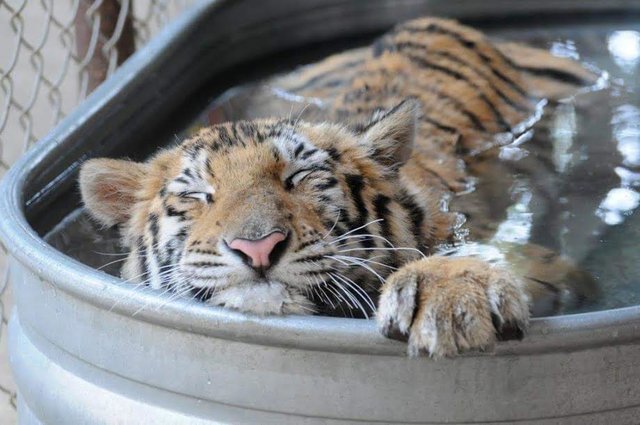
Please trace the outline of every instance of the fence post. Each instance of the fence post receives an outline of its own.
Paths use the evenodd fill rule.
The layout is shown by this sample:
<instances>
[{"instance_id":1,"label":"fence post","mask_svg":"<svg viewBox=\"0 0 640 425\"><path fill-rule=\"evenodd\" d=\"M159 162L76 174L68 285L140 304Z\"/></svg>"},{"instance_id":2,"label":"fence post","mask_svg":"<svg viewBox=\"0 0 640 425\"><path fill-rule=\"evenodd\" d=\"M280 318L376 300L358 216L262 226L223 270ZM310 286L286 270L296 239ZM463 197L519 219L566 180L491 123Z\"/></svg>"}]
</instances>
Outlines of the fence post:
<instances>
[{"instance_id":1,"label":"fence post","mask_svg":"<svg viewBox=\"0 0 640 425\"><path fill-rule=\"evenodd\" d=\"M126 60L135 51L134 28L131 16L132 10L132 0L104 0L100 1L90 0L80 0L78 10L74 20L78 55L81 59L81 71L87 80L82 90L84 95L89 93L105 80L109 72Z\"/></svg>"}]
</instances>

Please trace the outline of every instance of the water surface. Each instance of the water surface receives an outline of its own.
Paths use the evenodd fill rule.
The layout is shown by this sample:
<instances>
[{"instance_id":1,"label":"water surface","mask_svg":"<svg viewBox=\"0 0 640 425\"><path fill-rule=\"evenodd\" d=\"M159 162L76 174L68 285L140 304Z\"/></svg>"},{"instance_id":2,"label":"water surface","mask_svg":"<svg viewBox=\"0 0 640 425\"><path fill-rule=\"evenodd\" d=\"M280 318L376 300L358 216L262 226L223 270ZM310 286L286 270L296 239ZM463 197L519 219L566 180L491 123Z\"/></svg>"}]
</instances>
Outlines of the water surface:
<instances>
[{"instance_id":1,"label":"water surface","mask_svg":"<svg viewBox=\"0 0 640 425\"><path fill-rule=\"evenodd\" d=\"M509 190L502 194L491 194L492 181L478 181L474 196L496 196L495 204L507 209L506 217L499 213L495 222L496 239L519 243L532 242L552 248L572 258L595 277L602 289L602 298L593 304L582 307L581 311L608 309L640 304L640 213L635 211L640 203L640 103L639 96L640 25L607 26L584 25L561 28L493 28L490 35L500 39L521 41L551 50L556 55L574 58L605 73L607 80L606 87L583 91L557 105L545 107L541 118L525 136L500 149L500 160L514 172L509 178ZM308 114L324 106L321 99L299 99L263 82L255 82L231 89L215 100L177 139L185 138L200 126L232 119L252 118L260 114L255 99L277 106L275 114ZM122 257L114 229L99 229L80 211L76 211L50 233L49 240L53 245L84 263L117 275Z\"/></svg>"}]
</instances>

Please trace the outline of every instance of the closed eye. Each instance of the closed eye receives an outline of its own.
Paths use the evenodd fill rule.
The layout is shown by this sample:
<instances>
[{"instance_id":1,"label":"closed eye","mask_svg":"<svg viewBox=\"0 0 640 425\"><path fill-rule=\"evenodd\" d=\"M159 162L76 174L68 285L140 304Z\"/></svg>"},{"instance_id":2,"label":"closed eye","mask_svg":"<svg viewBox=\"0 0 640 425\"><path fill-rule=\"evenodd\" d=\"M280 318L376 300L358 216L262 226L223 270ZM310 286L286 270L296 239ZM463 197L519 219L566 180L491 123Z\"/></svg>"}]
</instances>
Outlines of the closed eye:
<instances>
[{"instance_id":1,"label":"closed eye","mask_svg":"<svg viewBox=\"0 0 640 425\"><path fill-rule=\"evenodd\" d=\"M188 191L184 191L186 192L182 192L178 193L178 196L182 198L198 200L202 202L211 203L213 202L213 199L212 194L206 192Z\"/></svg>"},{"instance_id":2,"label":"closed eye","mask_svg":"<svg viewBox=\"0 0 640 425\"><path fill-rule=\"evenodd\" d=\"M303 180L313 173L319 171L330 171L325 167L315 166L308 168L302 169L295 172L285 179L284 185L286 190L290 190L297 185Z\"/></svg>"}]
</instances>

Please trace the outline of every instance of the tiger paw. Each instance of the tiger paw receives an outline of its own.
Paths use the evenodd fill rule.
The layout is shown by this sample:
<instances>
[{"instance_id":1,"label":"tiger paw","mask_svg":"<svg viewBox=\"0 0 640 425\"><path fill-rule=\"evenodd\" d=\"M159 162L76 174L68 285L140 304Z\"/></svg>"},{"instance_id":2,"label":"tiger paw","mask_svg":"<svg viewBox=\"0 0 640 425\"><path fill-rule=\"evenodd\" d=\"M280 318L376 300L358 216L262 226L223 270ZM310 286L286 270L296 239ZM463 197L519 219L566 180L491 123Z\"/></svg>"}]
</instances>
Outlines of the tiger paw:
<instances>
[{"instance_id":1,"label":"tiger paw","mask_svg":"<svg viewBox=\"0 0 640 425\"><path fill-rule=\"evenodd\" d=\"M383 335L396 339L408 339L408 355L416 356L423 352L433 357L448 357L470 350L484 350L492 347L502 334L515 332L515 336L520 337L528 324L529 312L527 296L520 281L505 269L494 267L478 259L466 258L429 257L406 265L391 275L382 288L376 317L379 329Z\"/></svg>"}]
</instances>

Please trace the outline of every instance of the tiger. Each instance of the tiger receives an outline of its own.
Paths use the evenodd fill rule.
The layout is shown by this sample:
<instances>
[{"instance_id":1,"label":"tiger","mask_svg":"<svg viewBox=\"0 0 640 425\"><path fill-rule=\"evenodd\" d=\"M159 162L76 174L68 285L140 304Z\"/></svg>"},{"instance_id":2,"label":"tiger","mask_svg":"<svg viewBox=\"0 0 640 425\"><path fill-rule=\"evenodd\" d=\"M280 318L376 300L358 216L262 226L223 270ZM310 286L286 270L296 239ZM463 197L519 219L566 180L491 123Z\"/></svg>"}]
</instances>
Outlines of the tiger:
<instances>
[{"instance_id":1,"label":"tiger","mask_svg":"<svg viewBox=\"0 0 640 425\"><path fill-rule=\"evenodd\" d=\"M447 357L474 350L490 350L500 338L523 336L532 314L555 314L571 302L584 300L598 291L594 281L568 258L535 244L492 244L492 229L482 219L492 207L490 198L469 198L473 183L495 164L496 148L513 140L545 101L554 102L594 84L600 76L578 63L532 47L505 42L493 42L482 33L452 20L427 17L400 23L369 46L337 54L272 80L283 90L306 99L323 98L325 107L305 116L294 117L256 100L266 116L209 125L175 146L163 149L144 162L104 158L90 159L82 165L78 181L85 208L101 226L117 226L128 255L121 272L124 279L217 306L256 315L324 315L372 319L384 337L405 340L409 356Z\"/></svg>"}]
</instances>

